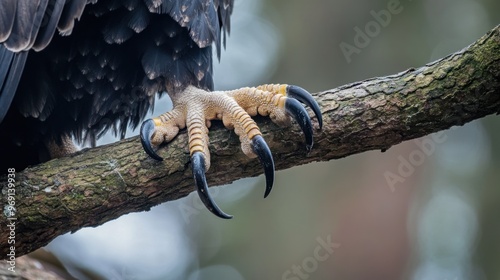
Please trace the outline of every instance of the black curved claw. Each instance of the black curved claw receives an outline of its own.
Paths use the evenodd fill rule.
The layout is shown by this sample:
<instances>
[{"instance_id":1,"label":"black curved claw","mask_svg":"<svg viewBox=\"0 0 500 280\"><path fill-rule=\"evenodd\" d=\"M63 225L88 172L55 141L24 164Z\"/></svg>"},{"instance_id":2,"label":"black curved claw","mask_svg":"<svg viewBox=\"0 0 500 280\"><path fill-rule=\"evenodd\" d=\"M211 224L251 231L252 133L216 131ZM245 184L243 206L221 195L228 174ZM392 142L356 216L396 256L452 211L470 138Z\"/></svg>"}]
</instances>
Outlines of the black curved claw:
<instances>
[{"instance_id":1,"label":"black curved claw","mask_svg":"<svg viewBox=\"0 0 500 280\"><path fill-rule=\"evenodd\" d=\"M285 102L285 108L288 113L293 116L300 126L304 134L305 138L307 152L311 151L313 144L313 131L310 117L305 109L297 100L292 98L288 98Z\"/></svg>"},{"instance_id":2,"label":"black curved claw","mask_svg":"<svg viewBox=\"0 0 500 280\"><path fill-rule=\"evenodd\" d=\"M194 152L191 158L192 166L192 170L197 190L199 196L201 200L210 212L221 218L227 219L231 219L233 216L225 213L217 206L211 197L208 191L208 186L206 181L205 170L205 160L201 152Z\"/></svg>"},{"instance_id":3,"label":"black curved claw","mask_svg":"<svg viewBox=\"0 0 500 280\"><path fill-rule=\"evenodd\" d=\"M151 138L155 130L155 125L153 120L152 119L148 119L142 123L140 131L140 137L143 148L147 154L151 157L156 160L161 161L164 159L158 155L154 150L151 143Z\"/></svg>"},{"instance_id":4,"label":"black curved claw","mask_svg":"<svg viewBox=\"0 0 500 280\"><path fill-rule=\"evenodd\" d=\"M275 170L273 158L270 150L268 146L264 140L262 136L258 135L252 139L252 144L253 150L257 155L264 169L266 180L266 189L264 197L265 199L269 195L272 189L274 181L274 172Z\"/></svg>"},{"instance_id":5,"label":"black curved claw","mask_svg":"<svg viewBox=\"0 0 500 280\"><path fill-rule=\"evenodd\" d=\"M287 88L287 95L300 101L308 106L312 109L318 120L320 130L322 127L322 116L319 105L309 92L302 88L298 86L292 85L288 85Z\"/></svg>"}]
</instances>

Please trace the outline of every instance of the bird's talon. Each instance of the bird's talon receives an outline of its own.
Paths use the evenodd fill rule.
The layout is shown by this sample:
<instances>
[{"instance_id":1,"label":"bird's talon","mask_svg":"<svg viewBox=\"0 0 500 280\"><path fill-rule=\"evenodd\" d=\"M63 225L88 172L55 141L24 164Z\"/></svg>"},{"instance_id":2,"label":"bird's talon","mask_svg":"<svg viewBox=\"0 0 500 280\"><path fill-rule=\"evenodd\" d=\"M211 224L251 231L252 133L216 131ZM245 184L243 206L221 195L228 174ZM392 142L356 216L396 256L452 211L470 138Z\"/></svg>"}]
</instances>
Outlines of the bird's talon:
<instances>
[{"instance_id":1,"label":"bird's talon","mask_svg":"<svg viewBox=\"0 0 500 280\"><path fill-rule=\"evenodd\" d=\"M155 124L153 120L152 119L148 119L142 123L140 131L140 137L143 148L149 156L156 160L161 161L164 159L156 153L152 146L151 139L155 131Z\"/></svg>"},{"instance_id":2,"label":"bird's talon","mask_svg":"<svg viewBox=\"0 0 500 280\"><path fill-rule=\"evenodd\" d=\"M304 134L305 138L307 152L311 151L313 144L313 132L311 120L306 110L296 99L292 98L288 98L285 103L285 108L288 113L293 116L296 121L300 126Z\"/></svg>"},{"instance_id":3,"label":"bird's talon","mask_svg":"<svg viewBox=\"0 0 500 280\"><path fill-rule=\"evenodd\" d=\"M225 213L218 207L211 197L208 190L208 185L206 181L205 170L205 160L201 152L196 152L191 155L192 170L194 179L198 194L201 200L210 212L221 218L227 219L231 219L233 216Z\"/></svg>"},{"instance_id":4,"label":"bird's talon","mask_svg":"<svg viewBox=\"0 0 500 280\"><path fill-rule=\"evenodd\" d=\"M270 150L268 146L264 140L262 136L258 135L252 139L252 147L254 152L258 157L263 167L266 180L266 189L264 197L265 199L269 195L272 189L274 181L274 172L275 170L273 158Z\"/></svg>"},{"instance_id":5,"label":"bird's talon","mask_svg":"<svg viewBox=\"0 0 500 280\"><path fill-rule=\"evenodd\" d=\"M289 97L294 98L305 104L310 107L313 111L318 121L319 127L320 130L322 127L322 116L320 108L317 102L316 101L309 92L302 88L298 86L292 85L288 85L286 89L288 98Z\"/></svg>"}]
</instances>

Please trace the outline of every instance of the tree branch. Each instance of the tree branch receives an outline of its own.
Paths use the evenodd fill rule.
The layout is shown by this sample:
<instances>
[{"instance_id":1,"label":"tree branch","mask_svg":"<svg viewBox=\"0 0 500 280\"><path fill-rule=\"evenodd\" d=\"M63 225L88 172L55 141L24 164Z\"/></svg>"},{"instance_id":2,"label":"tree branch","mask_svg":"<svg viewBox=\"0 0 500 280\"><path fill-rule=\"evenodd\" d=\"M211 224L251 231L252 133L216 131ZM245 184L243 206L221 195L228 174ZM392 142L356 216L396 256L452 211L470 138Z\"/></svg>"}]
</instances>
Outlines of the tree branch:
<instances>
[{"instance_id":1,"label":"tree branch","mask_svg":"<svg viewBox=\"0 0 500 280\"><path fill-rule=\"evenodd\" d=\"M363 81L314 94L320 104L324 118L324 129L316 132L314 149L307 156L302 135L296 124L289 128L279 128L268 120L259 118L259 124L264 136L274 155L277 169L283 169L315 161L325 161L375 149L384 151L398 143L469 122L487 115L500 113L500 25L473 44L459 52L417 69L411 69L395 75ZM138 136L109 145L81 151L71 156L50 161L15 174L15 248L17 256L25 254L45 245L56 236L88 226L97 226L127 213L147 210L160 203L181 198L193 191L193 182L187 148L187 136L185 132L158 152L166 160L157 162L149 158L143 151ZM206 175L210 186L226 184L240 178L259 175L263 172L258 160L246 158L240 150L238 137L232 132L224 129L212 129L210 133L212 167ZM11 246L6 241L11 233L7 228L9 186L7 177L1 177L3 214L0 219L1 228L0 239L1 257L6 258Z\"/></svg>"}]
</instances>

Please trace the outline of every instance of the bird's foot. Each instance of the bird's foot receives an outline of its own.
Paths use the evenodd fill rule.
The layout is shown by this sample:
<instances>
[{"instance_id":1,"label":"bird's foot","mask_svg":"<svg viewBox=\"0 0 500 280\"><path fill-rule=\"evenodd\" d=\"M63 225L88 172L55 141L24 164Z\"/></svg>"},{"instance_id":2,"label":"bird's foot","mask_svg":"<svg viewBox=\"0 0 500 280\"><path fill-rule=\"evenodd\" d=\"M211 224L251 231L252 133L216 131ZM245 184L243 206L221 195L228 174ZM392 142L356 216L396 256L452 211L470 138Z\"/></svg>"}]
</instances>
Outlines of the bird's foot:
<instances>
[{"instance_id":1,"label":"bird's foot","mask_svg":"<svg viewBox=\"0 0 500 280\"><path fill-rule=\"evenodd\" d=\"M221 120L227 129L234 129L240 140L242 151L250 158L258 157L263 167L266 178L266 189L264 198L270 193L274 179L274 164L272 155L258 127L251 117L256 115L269 116L271 120L279 125L285 125L290 123L290 116L296 120L304 132L307 152L313 147L313 131L310 117L299 101L310 107L318 119L319 127L322 128L322 118L319 106L310 93L299 87L291 85L263 85L255 88L243 88L226 92L219 91L209 92L193 87L188 87L182 92L173 97L174 109L155 118L146 120L141 127L141 142L146 152L153 158L157 160L162 160L152 146L171 141L177 134L179 130L187 126L193 175L200 199L211 212L222 218L232 218L232 216L225 213L218 207L208 193L208 187L205 176L210 166L210 154L208 148L208 130L211 120Z\"/></svg>"}]
</instances>

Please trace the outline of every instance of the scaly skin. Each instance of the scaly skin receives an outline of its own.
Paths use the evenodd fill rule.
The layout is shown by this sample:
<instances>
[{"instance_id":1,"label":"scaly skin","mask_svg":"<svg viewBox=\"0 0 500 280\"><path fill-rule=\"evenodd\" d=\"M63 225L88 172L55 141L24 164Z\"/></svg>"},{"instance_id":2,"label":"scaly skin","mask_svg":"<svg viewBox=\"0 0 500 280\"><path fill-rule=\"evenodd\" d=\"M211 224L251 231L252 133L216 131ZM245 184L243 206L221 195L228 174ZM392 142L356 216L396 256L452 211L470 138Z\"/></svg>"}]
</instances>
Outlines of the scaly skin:
<instances>
[{"instance_id":1,"label":"scaly skin","mask_svg":"<svg viewBox=\"0 0 500 280\"><path fill-rule=\"evenodd\" d=\"M318 104L307 91L297 86L285 85L264 85L254 88L243 88L227 92L220 91L208 92L191 86L186 88L183 92L172 97L174 109L155 118L146 120L141 127L141 141L146 152L153 158L157 160L163 160L153 149L151 145L159 145L164 142L169 142L176 136L180 129L188 128L189 145L194 179L201 199L210 211L221 218L233 218L220 210L209 195L205 176L205 172L210 169L210 153L208 149L208 130L212 120L221 120L226 128L233 129L240 139L242 151L250 158L258 157L263 166L266 177L266 188L265 197L270 193L274 179L274 162L270 151L257 125L251 117L256 115L269 116L273 122L283 126L290 124L290 116L294 117L303 130L306 140L306 147L309 152L313 144L311 120L305 109L297 100L302 102L312 108L318 120L320 129L322 125L322 119Z\"/></svg>"}]
</instances>

